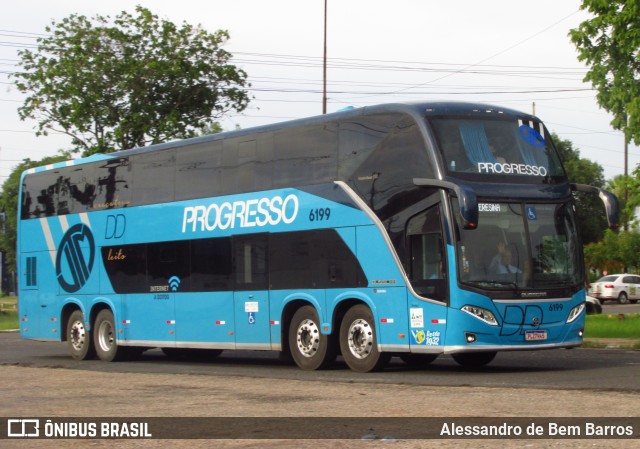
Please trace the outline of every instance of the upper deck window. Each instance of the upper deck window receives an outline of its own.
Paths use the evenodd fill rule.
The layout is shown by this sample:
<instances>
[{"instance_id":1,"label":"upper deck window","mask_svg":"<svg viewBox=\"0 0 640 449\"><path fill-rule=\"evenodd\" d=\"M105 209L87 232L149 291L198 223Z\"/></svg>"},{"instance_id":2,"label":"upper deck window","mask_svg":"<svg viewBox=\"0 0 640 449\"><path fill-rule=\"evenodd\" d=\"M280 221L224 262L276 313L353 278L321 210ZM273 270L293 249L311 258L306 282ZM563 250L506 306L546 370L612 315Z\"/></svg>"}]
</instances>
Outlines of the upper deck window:
<instances>
[{"instance_id":1,"label":"upper deck window","mask_svg":"<svg viewBox=\"0 0 640 449\"><path fill-rule=\"evenodd\" d=\"M507 117L496 120L472 117L457 118L433 118L431 122L449 175L470 180L484 180L512 182L555 182L560 177L564 177L564 171L548 132L540 122L512 117Z\"/></svg>"}]
</instances>

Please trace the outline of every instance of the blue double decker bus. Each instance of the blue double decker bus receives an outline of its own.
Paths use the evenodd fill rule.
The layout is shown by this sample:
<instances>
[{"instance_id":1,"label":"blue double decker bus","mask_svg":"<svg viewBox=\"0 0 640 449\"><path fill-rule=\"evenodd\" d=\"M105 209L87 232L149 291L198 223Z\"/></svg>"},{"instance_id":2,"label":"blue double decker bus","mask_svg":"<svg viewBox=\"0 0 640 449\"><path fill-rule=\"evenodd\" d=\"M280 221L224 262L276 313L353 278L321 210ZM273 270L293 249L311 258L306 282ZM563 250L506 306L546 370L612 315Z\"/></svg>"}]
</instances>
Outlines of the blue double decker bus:
<instances>
[{"instance_id":1,"label":"blue double decker bus","mask_svg":"<svg viewBox=\"0 0 640 449\"><path fill-rule=\"evenodd\" d=\"M300 368L312 370L330 366L340 354L350 368L361 373L381 369L392 355L412 364L426 364L447 353L465 367L488 364L498 351L567 348L581 345L585 318L585 269L571 191L590 191L601 195L611 227L617 225L617 202L611 194L588 186L570 184L547 130L536 116L498 107L460 102L382 105L85 158L29 170L22 176L18 231L19 311L22 337L29 339L67 341L72 357L80 360L95 357L108 361L132 357L149 348L162 348L166 354L198 354L213 357L225 350L273 350L289 354Z\"/></svg>"}]
</instances>

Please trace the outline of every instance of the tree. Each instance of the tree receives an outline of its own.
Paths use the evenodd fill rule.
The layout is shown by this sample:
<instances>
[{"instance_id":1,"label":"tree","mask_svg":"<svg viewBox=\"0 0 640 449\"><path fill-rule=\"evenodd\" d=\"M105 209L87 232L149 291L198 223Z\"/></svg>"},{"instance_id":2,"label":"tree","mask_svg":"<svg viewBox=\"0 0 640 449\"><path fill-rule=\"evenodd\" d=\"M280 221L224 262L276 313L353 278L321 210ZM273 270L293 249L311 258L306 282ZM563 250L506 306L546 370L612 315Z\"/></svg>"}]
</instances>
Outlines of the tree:
<instances>
[{"instance_id":1,"label":"tree","mask_svg":"<svg viewBox=\"0 0 640 449\"><path fill-rule=\"evenodd\" d=\"M611 273L628 271L629 267L637 270L640 266L640 234L637 230L623 231L616 233L611 230L607 230L604 235L601 241L588 244L585 248L585 261L587 266L591 269L597 269L601 271L607 271Z\"/></svg>"},{"instance_id":2,"label":"tree","mask_svg":"<svg viewBox=\"0 0 640 449\"><path fill-rule=\"evenodd\" d=\"M578 28L571 30L569 34L578 51L578 59L591 66L584 81L590 81L597 91L597 98L599 105L614 115L611 123L613 128L624 131L627 142L633 141L640 145L640 60L638 56L640 52L640 2L636 0L583 0L581 8L589 11L593 17L581 23Z\"/></svg>"},{"instance_id":3,"label":"tree","mask_svg":"<svg viewBox=\"0 0 640 449\"><path fill-rule=\"evenodd\" d=\"M552 138L559 153L570 182L591 185L602 188L605 183L603 169L598 163L580 157L580 151L574 148L570 140L562 139L552 132ZM600 240L607 226L604 208L600 199L594 194L575 192L577 222L580 224L583 242L586 244Z\"/></svg>"},{"instance_id":4,"label":"tree","mask_svg":"<svg viewBox=\"0 0 640 449\"><path fill-rule=\"evenodd\" d=\"M91 20L82 15L72 15L46 28L48 36L38 39L37 50L19 51L21 71L14 75L17 88L28 95L19 112L21 119L31 118L38 121L37 134L44 135L51 130L71 135L74 152L81 151L84 156L162 142L176 138L197 136L197 130L211 126L215 119L232 110L243 111L249 103L249 97L244 88L248 86L246 72L229 63L232 55L220 47L230 37L226 31L209 32L185 23L180 26L160 18L138 5L135 16L122 11L112 22L109 16L95 16Z\"/></svg>"},{"instance_id":5,"label":"tree","mask_svg":"<svg viewBox=\"0 0 640 449\"><path fill-rule=\"evenodd\" d=\"M33 161L29 159L24 159L18 166L14 168L10 175L2 186L2 192L0 195L0 209L4 215L3 231L0 235L0 249L4 252L7 265L10 271L15 271L16 261L16 244L18 199L21 176L24 171L34 167L38 167L64 161L71 159L70 153L61 151L58 155L44 158L38 161Z\"/></svg>"}]
</instances>

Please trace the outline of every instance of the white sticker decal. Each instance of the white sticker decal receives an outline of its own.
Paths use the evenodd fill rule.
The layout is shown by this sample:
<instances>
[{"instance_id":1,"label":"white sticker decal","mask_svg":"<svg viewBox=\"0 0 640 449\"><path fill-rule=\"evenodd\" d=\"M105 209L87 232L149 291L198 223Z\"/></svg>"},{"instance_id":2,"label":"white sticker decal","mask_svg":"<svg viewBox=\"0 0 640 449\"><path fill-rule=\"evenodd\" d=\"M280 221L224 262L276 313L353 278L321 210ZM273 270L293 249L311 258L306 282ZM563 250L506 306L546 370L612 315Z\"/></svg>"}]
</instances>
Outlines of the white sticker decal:
<instances>
[{"instance_id":1,"label":"white sticker decal","mask_svg":"<svg viewBox=\"0 0 640 449\"><path fill-rule=\"evenodd\" d=\"M257 302L245 302L245 312L249 313L250 312L259 312L259 303Z\"/></svg>"},{"instance_id":2,"label":"white sticker decal","mask_svg":"<svg viewBox=\"0 0 640 449\"><path fill-rule=\"evenodd\" d=\"M411 328L423 328L424 326L424 320L423 309L421 308L411 308L410 310Z\"/></svg>"}]
</instances>

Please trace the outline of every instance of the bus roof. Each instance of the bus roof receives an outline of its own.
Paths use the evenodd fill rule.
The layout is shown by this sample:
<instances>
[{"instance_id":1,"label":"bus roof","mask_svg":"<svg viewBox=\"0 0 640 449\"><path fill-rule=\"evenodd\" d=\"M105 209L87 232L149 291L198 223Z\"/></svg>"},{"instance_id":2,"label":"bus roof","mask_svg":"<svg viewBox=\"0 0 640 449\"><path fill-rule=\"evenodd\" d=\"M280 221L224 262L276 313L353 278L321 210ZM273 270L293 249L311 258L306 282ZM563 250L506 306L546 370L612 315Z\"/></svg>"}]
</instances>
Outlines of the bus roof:
<instances>
[{"instance_id":1,"label":"bus roof","mask_svg":"<svg viewBox=\"0 0 640 449\"><path fill-rule=\"evenodd\" d=\"M178 140L104 154L95 154L91 156L52 165L58 167L72 164L77 165L117 157L125 157L136 154L159 151L220 140L276 131L283 129L328 123L337 121L354 119L363 116L386 113L394 113L410 115L417 120L428 115L505 114L503 115L539 120L532 115L519 111L490 104L466 102L441 102L389 103L344 110L323 115L314 116L243 129L229 131L186 139ZM26 173L33 173L39 169L31 169Z\"/></svg>"}]
</instances>

